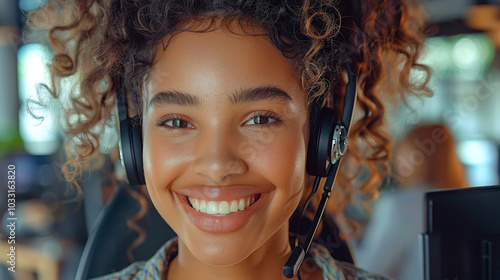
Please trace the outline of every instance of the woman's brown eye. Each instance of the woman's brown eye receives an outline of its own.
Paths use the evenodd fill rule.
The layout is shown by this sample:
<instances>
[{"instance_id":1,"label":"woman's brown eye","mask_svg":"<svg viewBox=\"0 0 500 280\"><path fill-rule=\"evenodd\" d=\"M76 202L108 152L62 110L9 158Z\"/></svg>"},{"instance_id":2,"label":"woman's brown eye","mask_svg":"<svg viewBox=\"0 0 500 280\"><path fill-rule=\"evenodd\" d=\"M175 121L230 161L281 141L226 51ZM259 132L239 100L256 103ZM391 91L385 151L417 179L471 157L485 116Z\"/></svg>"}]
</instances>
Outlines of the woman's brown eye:
<instances>
[{"instance_id":1,"label":"woman's brown eye","mask_svg":"<svg viewBox=\"0 0 500 280\"><path fill-rule=\"evenodd\" d=\"M163 123L164 126L171 128L193 128L194 126L187 121L182 119L171 119L173 120L168 120Z\"/></svg>"},{"instance_id":2,"label":"woman's brown eye","mask_svg":"<svg viewBox=\"0 0 500 280\"><path fill-rule=\"evenodd\" d=\"M268 117L256 117L255 120L256 118L255 122L258 124L268 124L270 120Z\"/></svg>"},{"instance_id":3,"label":"woman's brown eye","mask_svg":"<svg viewBox=\"0 0 500 280\"><path fill-rule=\"evenodd\" d=\"M261 116L257 116L252 118L245 124L250 125L260 125L269 124L274 122L277 120L273 120L273 118Z\"/></svg>"},{"instance_id":4,"label":"woman's brown eye","mask_svg":"<svg viewBox=\"0 0 500 280\"><path fill-rule=\"evenodd\" d=\"M280 121L280 118L277 116L271 116L261 115L257 115L248 120L245 124L246 125L271 125L276 123Z\"/></svg>"}]
</instances>

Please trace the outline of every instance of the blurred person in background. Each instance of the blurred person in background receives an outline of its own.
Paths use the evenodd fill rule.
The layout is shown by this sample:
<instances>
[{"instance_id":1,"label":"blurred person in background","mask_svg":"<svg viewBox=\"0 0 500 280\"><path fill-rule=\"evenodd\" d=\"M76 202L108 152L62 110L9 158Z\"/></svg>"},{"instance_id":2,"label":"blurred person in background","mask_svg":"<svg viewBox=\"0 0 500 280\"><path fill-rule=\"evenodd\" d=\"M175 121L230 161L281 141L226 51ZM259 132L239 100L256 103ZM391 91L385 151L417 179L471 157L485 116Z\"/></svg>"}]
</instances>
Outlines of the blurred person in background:
<instances>
[{"instance_id":1,"label":"blurred person in background","mask_svg":"<svg viewBox=\"0 0 500 280\"><path fill-rule=\"evenodd\" d=\"M464 188L468 186L463 167L455 151L455 140L445 125L436 124L434 125L421 125L414 128L396 145L392 159L393 176L395 188L384 191L373 207L373 214L360 242L355 247L358 263L360 267L402 280L423 279L422 255L419 245L419 234L424 233L424 209L423 198L426 191L438 189Z\"/></svg>"}]
</instances>

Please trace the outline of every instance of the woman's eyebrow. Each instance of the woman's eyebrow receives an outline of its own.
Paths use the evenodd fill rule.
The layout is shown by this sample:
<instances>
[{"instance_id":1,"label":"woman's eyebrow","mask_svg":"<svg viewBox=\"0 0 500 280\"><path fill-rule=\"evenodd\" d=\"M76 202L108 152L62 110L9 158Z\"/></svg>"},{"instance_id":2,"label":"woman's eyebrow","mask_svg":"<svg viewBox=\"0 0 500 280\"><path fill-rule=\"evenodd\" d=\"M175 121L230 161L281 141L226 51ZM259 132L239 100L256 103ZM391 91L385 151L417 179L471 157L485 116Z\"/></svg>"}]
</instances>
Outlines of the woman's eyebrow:
<instances>
[{"instance_id":1,"label":"woman's eyebrow","mask_svg":"<svg viewBox=\"0 0 500 280\"><path fill-rule=\"evenodd\" d=\"M249 102L253 102L258 101L275 99L286 103L292 100L291 96L283 90L275 86L260 86L262 87L250 88L246 88L238 90L229 97L229 101L233 104L239 104Z\"/></svg>"},{"instance_id":2,"label":"woman's eyebrow","mask_svg":"<svg viewBox=\"0 0 500 280\"><path fill-rule=\"evenodd\" d=\"M262 87L240 89L233 93L229 98L229 102L234 105L250 102L253 102L265 100L277 100L285 103L292 100L291 96L283 90L275 86L260 86ZM172 90L163 91L156 94L151 98L148 104L148 108L170 105L189 106L198 106L202 104L202 100L198 96L183 92Z\"/></svg>"},{"instance_id":3,"label":"woman's eyebrow","mask_svg":"<svg viewBox=\"0 0 500 280\"><path fill-rule=\"evenodd\" d=\"M168 90L170 91L163 91L156 94L150 99L148 106L149 108L154 107L169 105L192 106L198 106L202 103L198 96L178 91Z\"/></svg>"}]
</instances>

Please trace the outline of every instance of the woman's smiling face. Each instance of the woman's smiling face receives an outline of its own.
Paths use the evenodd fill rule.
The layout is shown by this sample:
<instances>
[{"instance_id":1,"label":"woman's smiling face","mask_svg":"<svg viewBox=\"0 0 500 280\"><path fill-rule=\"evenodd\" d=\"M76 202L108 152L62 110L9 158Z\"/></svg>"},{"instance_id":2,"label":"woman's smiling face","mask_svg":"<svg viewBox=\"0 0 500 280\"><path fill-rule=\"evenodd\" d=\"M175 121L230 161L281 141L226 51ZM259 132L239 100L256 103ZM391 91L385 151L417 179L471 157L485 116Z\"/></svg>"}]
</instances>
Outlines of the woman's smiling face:
<instances>
[{"instance_id":1,"label":"woman's smiling face","mask_svg":"<svg viewBox=\"0 0 500 280\"><path fill-rule=\"evenodd\" d=\"M267 36L236 35L222 28L209 32L184 32L174 36L166 49L160 48L146 84L144 99L143 129L144 141L144 167L147 188L155 207L177 234L190 253L203 263L216 265L233 264L245 259L263 245L278 236L288 242L288 220L299 203L307 174L305 170L307 144L309 129L306 95L293 66L271 42ZM246 26L245 32L263 33L260 29ZM242 29L234 24L232 30L240 34Z\"/></svg>"}]
</instances>

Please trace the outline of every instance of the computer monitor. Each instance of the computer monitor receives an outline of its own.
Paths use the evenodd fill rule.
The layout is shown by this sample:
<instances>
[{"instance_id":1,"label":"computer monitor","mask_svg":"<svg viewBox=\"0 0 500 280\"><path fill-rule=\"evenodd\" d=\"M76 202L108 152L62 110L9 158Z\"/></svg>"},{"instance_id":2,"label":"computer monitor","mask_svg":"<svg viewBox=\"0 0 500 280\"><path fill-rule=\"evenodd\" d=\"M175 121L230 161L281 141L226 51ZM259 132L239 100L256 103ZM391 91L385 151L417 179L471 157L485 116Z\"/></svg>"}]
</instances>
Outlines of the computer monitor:
<instances>
[{"instance_id":1,"label":"computer monitor","mask_svg":"<svg viewBox=\"0 0 500 280\"><path fill-rule=\"evenodd\" d=\"M492 280L500 280L500 186L491 186L426 192L425 198L425 222L426 232L422 234L422 238L424 261L424 280L460 280L465 279Z\"/></svg>"}]
</instances>

